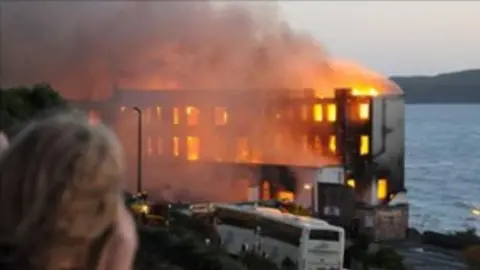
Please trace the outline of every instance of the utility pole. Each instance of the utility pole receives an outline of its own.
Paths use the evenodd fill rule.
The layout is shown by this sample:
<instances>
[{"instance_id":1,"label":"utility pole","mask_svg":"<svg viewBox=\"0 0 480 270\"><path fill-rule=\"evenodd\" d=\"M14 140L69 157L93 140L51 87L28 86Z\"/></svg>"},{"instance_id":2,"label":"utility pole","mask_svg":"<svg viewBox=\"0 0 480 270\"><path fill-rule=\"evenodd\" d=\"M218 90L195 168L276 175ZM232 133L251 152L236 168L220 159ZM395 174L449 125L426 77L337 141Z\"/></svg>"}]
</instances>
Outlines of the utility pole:
<instances>
[{"instance_id":1,"label":"utility pole","mask_svg":"<svg viewBox=\"0 0 480 270\"><path fill-rule=\"evenodd\" d=\"M135 106L133 109L137 112L138 120L138 131L137 136L138 142L137 149L138 147L137 160L137 192L140 193L142 192L142 150L143 146L142 139L142 110L138 107Z\"/></svg>"}]
</instances>

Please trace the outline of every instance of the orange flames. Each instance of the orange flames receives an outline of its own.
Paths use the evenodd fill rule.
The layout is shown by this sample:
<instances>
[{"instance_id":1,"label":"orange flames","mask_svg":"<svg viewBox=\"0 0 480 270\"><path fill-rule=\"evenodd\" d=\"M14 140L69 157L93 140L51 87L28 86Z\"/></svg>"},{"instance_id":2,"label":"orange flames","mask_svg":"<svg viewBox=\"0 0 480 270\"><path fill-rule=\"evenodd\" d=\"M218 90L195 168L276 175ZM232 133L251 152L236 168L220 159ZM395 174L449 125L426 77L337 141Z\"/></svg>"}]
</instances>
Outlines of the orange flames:
<instances>
[{"instance_id":1,"label":"orange flames","mask_svg":"<svg viewBox=\"0 0 480 270\"><path fill-rule=\"evenodd\" d=\"M21 84L39 82L49 82L69 98L93 99L108 98L114 85L130 89L167 90L190 89L213 89L217 90L286 88L295 89L314 88L318 97L333 95L333 88L345 87L358 88L357 93L373 95L370 88L376 89L377 94L400 90L383 76L350 61L335 59L326 54L319 42L310 37L297 33L281 20L273 7L266 5L264 10L258 10L258 5L223 5L217 7L209 1L182 3L177 1L157 2L126 2L116 1L107 3L89 2L57 4L48 2L30 3L16 3L2 8L2 79L5 84ZM50 34L45 38L40 32ZM26 58L33 61L21 61Z\"/></svg>"},{"instance_id":2,"label":"orange flames","mask_svg":"<svg viewBox=\"0 0 480 270\"><path fill-rule=\"evenodd\" d=\"M303 166L318 166L337 163L337 138L327 124L321 133L314 134L313 138L307 138L308 131L297 130L302 124L298 126L292 123L305 122L301 120L289 122L278 122L282 126L281 130L271 122L252 117L245 117L250 120L248 126L243 126L238 122L241 111L230 108L231 112L222 107L212 107L212 113L217 109L219 117L191 106L170 108L174 112L178 112L178 115L171 115L172 119L157 119L149 122L146 144L147 156L153 158L157 157L174 158L187 161L194 161L198 160L256 164L260 163L277 164L289 164ZM335 104L318 104L310 106L312 114L308 120L313 126L318 122L335 122L336 118ZM137 145L130 139L134 135L129 125L135 125L136 120L130 119L124 108L120 107L119 133L126 135L124 142L131 147L128 152L135 151ZM361 121L368 120L370 116L370 104L359 102L356 106L354 121ZM358 152L362 155L368 155L371 150L369 134L363 134L358 138L359 142ZM149 111L155 108L144 108L146 118ZM227 121L229 113L233 115L232 122ZM243 130L239 132L238 126L242 126ZM134 117L133 112L129 117ZM257 133L255 128L260 128ZM300 118L300 112L296 116ZM275 118L269 121L279 120ZM156 110L161 110L158 106ZM320 106L324 110L319 110Z\"/></svg>"},{"instance_id":3,"label":"orange flames","mask_svg":"<svg viewBox=\"0 0 480 270\"><path fill-rule=\"evenodd\" d=\"M317 40L292 30L275 12L275 8L258 11L252 6L226 4L215 8L211 1L75 1L63 3L43 1L33 3L21 2L2 5L1 57L2 83L8 85L48 82L66 97L73 99L110 99L114 84L124 89L175 90L185 89L196 90L293 89L314 89L317 97L331 97L335 88L354 88L354 95L377 95L400 91L398 87L380 75L352 62L331 58ZM153 103L150 111L145 111L145 121L151 133L146 141L146 154L194 161L203 159L202 153L206 150L213 156L221 157L226 148L238 148L238 159L256 162L270 158L299 162L303 158L310 163L320 166L331 161L322 154L336 152L336 138L325 137L322 142L312 142L302 133L296 142L288 136L294 130L300 130L306 121L318 122L333 122L337 120L334 104L323 104L315 109L308 106L283 112L267 122L245 109L239 115L227 110L235 100L220 100L221 107L215 108L212 118L214 129L231 129L231 133L221 134L201 129L199 119L204 113L193 108L194 104L184 104L169 112ZM121 127L128 131L122 141L133 146L128 153L135 153L135 118L132 114L131 124L123 122ZM273 147L273 138L257 139L273 130L282 135L275 144L280 145L279 149ZM175 133L195 125L203 134ZM363 106L359 108L359 119L368 119L370 108ZM244 123L255 122L253 133L244 135ZM258 100L259 92L252 91L251 101ZM241 137L248 135L256 140L245 142ZM289 118L292 126L284 126L284 118ZM167 135L153 130L167 128ZM206 143L211 149L203 147L206 136L210 142ZM229 137L225 143L215 137ZM130 110L123 108L120 113L127 114ZM159 124L168 117L168 125ZM185 115L193 117L189 121Z\"/></svg>"},{"instance_id":4,"label":"orange flames","mask_svg":"<svg viewBox=\"0 0 480 270\"><path fill-rule=\"evenodd\" d=\"M353 88L352 94L355 96L378 96L379 94L379 92L375 89L374 88L364 89Z\"/></svg>"}]
</instances>

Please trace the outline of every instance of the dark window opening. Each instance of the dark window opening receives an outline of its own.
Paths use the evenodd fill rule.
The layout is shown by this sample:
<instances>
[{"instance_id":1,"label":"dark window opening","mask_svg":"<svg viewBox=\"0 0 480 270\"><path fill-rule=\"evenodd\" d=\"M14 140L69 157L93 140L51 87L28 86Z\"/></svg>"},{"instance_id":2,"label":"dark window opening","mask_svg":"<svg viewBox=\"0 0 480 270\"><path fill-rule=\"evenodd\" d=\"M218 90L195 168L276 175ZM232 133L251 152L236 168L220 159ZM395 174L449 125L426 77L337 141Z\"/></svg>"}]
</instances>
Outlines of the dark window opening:
<instances>
[{"instance_id":1,"label":"dark window opening","mask_svg":"<svg viewBox=\"0 0 480 270\"><path fill-rule=\"evenodd\" d=\"M324 230L311 230L309 236L310 240L318 240L335 241L339 241L340 239L340 233L336 231Z\"/></svg>"}]
</instances>

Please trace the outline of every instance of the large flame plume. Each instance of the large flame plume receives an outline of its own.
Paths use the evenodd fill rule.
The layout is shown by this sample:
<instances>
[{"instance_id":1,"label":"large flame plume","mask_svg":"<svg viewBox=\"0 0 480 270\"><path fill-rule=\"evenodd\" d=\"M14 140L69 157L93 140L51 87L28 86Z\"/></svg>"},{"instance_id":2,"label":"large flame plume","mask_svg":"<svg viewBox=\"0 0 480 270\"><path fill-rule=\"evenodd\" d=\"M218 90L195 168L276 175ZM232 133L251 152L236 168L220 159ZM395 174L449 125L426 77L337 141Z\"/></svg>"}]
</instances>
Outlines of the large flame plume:
<instances>
[{"instance_id":1,"label":"large flame plume","mask_svg":"<svg viewBox=\"0 0 480 270\"><path fill-rule=\"evenodd\" d=\"M388 80L360 66L345 65L346 61L335 60L328 56L320 44L311 37L294 32L280 18L274 4L230 4L216 5L208 1L157 2L143 1L121 2L40 1L36 2L12 2L2 3L1 33L1 72L4 85L32 83L42 81L51 83L65 95L71 98L105 98L109 96L114 82L123 87L143 89L198 89L315 88L319 95L330 95L332 88L358 84L381 89L390 89Z\"/></svg>"},{"instance_id":2,"label":"large flame plume","mask_svg":"<svg viewBox=\"0 0 480 270\"><path fill-rule=\"evenodd\" d=\"M69 99L108 99L112 94L113 84L122 88L146 90L171 90L192 89L207 90L266 89L288 88L295 89L313 88L318 96L331 96L335 87L353 87L360 91L400 91L396 86L384 77L357 64L330 57L320 43L309 36L296 33L281 19L274 3L221 4L205 1L124 1L74 1L24 2L1 2L0 74L2 86L47 82ZM320 165L331 161L313 152L298 154L299 142L289 139L289 130L297 127L281 127L271 122L257 122L256 126L269 129L283 129L284 139L280 152L272 149L270 142L259 138L254 144L265 147L262 151L267 158L289 159ZM189 189L212 200L215 193L220 200L240 197L231 195L228 190L233 188L232 193L238 192L237 184L217 181L213 184L173 181L161 172L162 178L144 182L148 189L164 189L165 182L176 190ZM136 134L128 133L126 141L133 145ZM124 125L133 127L136 121L133 115ZM251 116L246 113L244 121L253 121ZM208 147L218 147L213 138Z\"/></svg>"}]
</instances>

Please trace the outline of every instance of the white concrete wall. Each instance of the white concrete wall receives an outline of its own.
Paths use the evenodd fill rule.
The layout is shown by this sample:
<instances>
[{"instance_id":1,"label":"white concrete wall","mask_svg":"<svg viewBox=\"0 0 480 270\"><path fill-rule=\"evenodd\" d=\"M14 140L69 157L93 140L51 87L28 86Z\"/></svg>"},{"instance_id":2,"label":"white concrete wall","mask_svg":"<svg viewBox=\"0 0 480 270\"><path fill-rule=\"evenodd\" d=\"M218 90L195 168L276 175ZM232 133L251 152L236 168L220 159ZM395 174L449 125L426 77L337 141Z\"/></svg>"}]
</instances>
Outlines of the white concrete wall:
<instances>
[{"instance_id":1,"label":"white concrete wall","mask_svg":"<svg viewBox=\"0 0 480 270\"><path fill-rule=\"evenodd\" d=\"M389 190L403 188L404 186L404 163L405 141L405 112L404 99L403 95L389 95L374 98L372 107L373 111L372 140L372 153L375 155L379 154L374 160L378 165L378 169L388 171L390 176L388 180L389 182ZM385 152L381 153L384 144Z\"/></svg>"}]
</instances>

